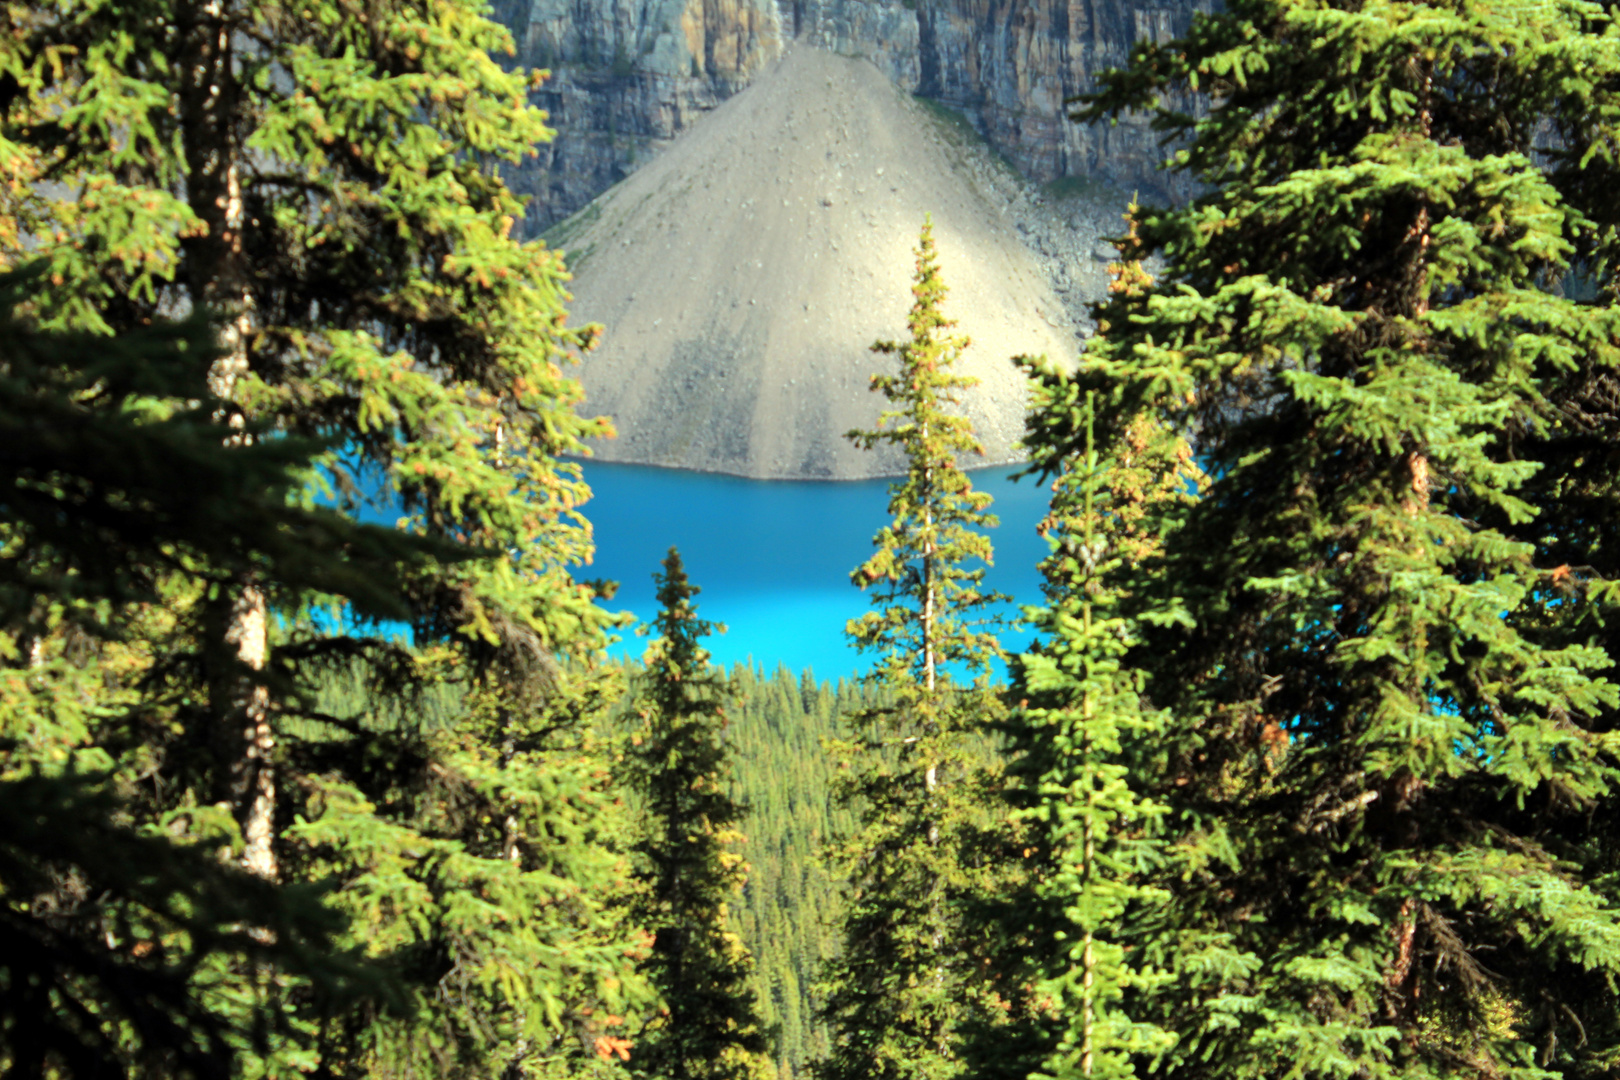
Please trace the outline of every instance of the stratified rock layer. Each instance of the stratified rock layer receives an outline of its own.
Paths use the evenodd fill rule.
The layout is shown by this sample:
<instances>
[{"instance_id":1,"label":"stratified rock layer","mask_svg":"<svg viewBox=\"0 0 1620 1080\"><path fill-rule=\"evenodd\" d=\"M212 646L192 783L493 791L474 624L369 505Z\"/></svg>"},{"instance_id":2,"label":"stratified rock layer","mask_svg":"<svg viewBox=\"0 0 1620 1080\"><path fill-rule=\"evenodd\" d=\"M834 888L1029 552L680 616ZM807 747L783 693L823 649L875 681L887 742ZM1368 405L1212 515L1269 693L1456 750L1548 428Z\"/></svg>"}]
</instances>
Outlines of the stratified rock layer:
<instances>
[{"instance_id":1,"label":"stratified rock layer","mask_svg":"<svg viewBox=\"0 0 1620 1080\"><path fill-rule=\"evenodd\" d=\"M884 401L867 389L870 375L895 363L870 351L873 340L904 337L917 235L930 212L949 295L943 310L973 339L960 368L983 382L966 396L965 408L986 446L985 464L1014 460L1026 402L1025 382L1009 358L1022 352L1071 359L1077 333L1041 266L1020 241L1007 206L961 158L929 115L869 63L799 46L644 167L565 225L557 239L575 270L573 317L603 323L605 338L580 369L587 396L583 412L611 414L621 435L595 448L602 459L728 472L760 478L851 478L892 473L904 467L898 453L860 451L842 437L849 428L873 426Z\"/></svg>"},{"instance_id":2,"label":"stratified rock layer","mask_svg":"<svg viewBox=\"0 0 1620 1080\"><path fill-rule=\"evenodd\" d=\"M508 171L510 185L533 198L522 227L530 237L570 214L644 163L703 115L744 87L763 66L780 56L787 41L776 0L497 0L494 13L514 32L520 65L551 70L552 76L535 96L557 132L554 140L536 147L537 156Z\"/></svg>"},{"instance_id":3,"label":"stratified rock layer","mask_svg":"<svg viewBox=\"0 0 1620 1080\"><path fill-rule=\"evenodd\" d=\"M1081 176L1164 199L1185 193L1157 167L1164 155L1156 136L1141 119L1126 117L1117 125L1080 126L1066 120L1065 100L1094 89L1100 71L1123 65L1136 40L1167 40L1186 29L1195 10L1208 10L1212 0L499 0L496 12L513 30L522 64L553 69L554 77L536 96L559 134L536 158L508 174L514 187L534 197L524 228L534 235L570 214L648 160L675 136L746 84L792 40L869 59L898 86L964 113L990 144L1036 182Z\"/></svg>"}]
</instances>

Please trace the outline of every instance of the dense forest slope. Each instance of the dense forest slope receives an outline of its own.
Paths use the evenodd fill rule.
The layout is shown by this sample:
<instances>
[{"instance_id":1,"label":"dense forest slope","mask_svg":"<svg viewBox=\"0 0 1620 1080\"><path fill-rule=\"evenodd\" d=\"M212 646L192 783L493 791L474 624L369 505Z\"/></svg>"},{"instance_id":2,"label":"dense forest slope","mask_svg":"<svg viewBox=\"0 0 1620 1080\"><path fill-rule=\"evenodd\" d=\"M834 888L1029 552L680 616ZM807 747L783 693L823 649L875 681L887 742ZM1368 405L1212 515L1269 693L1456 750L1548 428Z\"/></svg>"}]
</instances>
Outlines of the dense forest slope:
<instances>
[{"instance_id":1,"label":"dense forest slope","mask_svg":"<svg viewBox=\"0 0 1620 1080\"><path fill-rule=\"evenodd\" d=\"M808 1062L827 1055L827 1029L815 1016L814 986L822 976L821 965L835 950L841 887L817 855L820 844L851 829L851 815L830 801L834 763L822 743L838 733L840 717L877 703L885 693L881 688L841 678L836 684L818 679L810 669L796 676L781 665L768 678L760 668L734 664L729 673L728 739L735 755L734 793L749 808L742 851L750 865L750 878L738 916L739 932L756 959L754 982L765 1020L779 1029L777 1060L781 1080L806 1076Z\"/></svg>"},{"instance_id":2,"label":"dense forest slope","mask_svg":"<svg viewBox=\"0 0 1620 1080\"><path fill-rule=\"evenodd\" d=\"M1009 358L1026 353L1071 360L1081 324L1070 304L1101 295L1104 274L1092 254L1044 260L1022 239L1021 215L1008 204L1018 182L921 105L896 89L871 64L798 45L750 86L680 138L659 158L550 234L575 273L573 317L605 324L604 341L580 369L587 396L584 413L612 415L620 437L595 444L605 460L712 470L762 478L851 478L894 473L900 461L891 451L864 452L846 441L844 431L874 424L880 404L868 390L868 376L884 367L869 345L897 334L908 304L911 250L925 215L934 214L952 294L945 310L973 340L964 366L982 385L964 406L986 448L985 464L1013 461L1026 407L1025 383ZM1097 234L1119 219L1087 202L1047 246L1055 252L1095 249ZM1053 285L1068 286L1068 304Z\"/></svg>"},{"instance_id":3,"label":"dense forest slope","mask_svg":"<svg viewBox=\"0 0 1620 1080\"><path fill-rule=\"evenodd\" d=\"M740 852L748 864L748 883L733 913L736 929L755 960L752 984L763 1018L777 1033L774 1053L781 1080L807 1076L807 1063L827 1053L827 1031L815 1015L814 987L835 947L841 888L817 856L822 842L851 828L851 815L829 799L835 763L822 744L839 733L841 717L889 700L883 688L851 679L822 680L809 668L797 674L780 665L768 675L760 666L737 664L725 671L721 689L726 721L726 740L733 756L731 793L747 809ZM445 685L421 697L409 711L373 698L358 667L330 675L321 688L320 709L332 715L365 715L368 730L450 729L466 710L461 689ZM634 725L621 701L610 738L621 738ZM314 723L297 726L301 736L331 736L331 731Z\"/></svg>"}]
</instances>

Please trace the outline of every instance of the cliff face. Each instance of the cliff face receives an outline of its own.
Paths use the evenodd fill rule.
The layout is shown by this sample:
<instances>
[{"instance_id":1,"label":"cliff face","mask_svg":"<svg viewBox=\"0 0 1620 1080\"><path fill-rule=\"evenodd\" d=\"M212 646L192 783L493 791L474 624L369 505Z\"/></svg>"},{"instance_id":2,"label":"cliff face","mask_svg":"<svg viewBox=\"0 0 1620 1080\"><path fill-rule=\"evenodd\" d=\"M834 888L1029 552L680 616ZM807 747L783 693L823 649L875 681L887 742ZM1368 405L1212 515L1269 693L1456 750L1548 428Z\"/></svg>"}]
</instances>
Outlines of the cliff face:
<instances>
[{"instance_id":1,"label":"cliff face","mask_svg":"<svg viewBox=\"0 0 1620 1080\"><path fill-rule=\"evenodd\" d=\"M784 39L781 17L773 0L499 0L495 15L511 28L522 66L551 69L553 76L534 98L548 113L557 138L538 148L540 155L508 173L513 188L534 196L523 228L532 236L572 213L631 172L708 111L748 84L761 67L782 54Z\"/></svg>"},{"instance_id":2,"label":"cliff face","mask_svg":"<svg viewBox=\"0 0 1620 1080\"><path fill-rule=\"evenodd\" d=\"M1207 0L917 0L798 0L798 28L802 37L836 52L867 57L902 88L966 113L991 145L1033 180L1045 182L1067 177L1091 177L1127 190L1138 188L1169 196L1157 165L1163 155L1145 121L1122 120L1118 126L1075 124L1066 118L1065 100L1094 88L1096 74L1124 64L1136 40L1167 41L1186 29L1195 8L1210 9Z\"/></svg>"},{"instance_id":3,"label":"cliff face","mask_svg":"<svg viewBox=\"0 0 1620 1080\"><path fill-rule=\"evenodd\" d=\"M1097 72L1123 64L1135 40L1167 40L1185 29L1195 9L1209 10L1211 0L501 0L496 14L513 29L522 65L551 68L554 77L536 96L559 136L509 177L515 188L535 196L525 227L534 234L569 215L633 170L701 116L747 84L791 40L870 60L898 86L965 113L993 147L1035 181L1084 176L1163 197L1178 195L1155 168L1163 153L1145 122L1083 127L1065 119L1064 99L1092 89Z\"/></svg>"}]
</instances>

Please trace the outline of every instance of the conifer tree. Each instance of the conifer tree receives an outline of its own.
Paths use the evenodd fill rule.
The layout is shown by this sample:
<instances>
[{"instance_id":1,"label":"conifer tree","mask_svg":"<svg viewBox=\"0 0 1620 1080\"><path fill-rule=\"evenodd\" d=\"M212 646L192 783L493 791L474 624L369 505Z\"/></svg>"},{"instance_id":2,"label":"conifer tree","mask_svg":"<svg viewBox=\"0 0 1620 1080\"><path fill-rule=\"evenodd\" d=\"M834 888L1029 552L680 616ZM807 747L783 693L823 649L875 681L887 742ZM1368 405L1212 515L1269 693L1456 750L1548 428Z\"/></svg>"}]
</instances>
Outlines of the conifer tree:
<instances>
[{"instance_id":1,"label":"conifer tree","mask_svg":"<svg viewBox=\"0 0 1620 1080\"><path fill-rule=\"evenodd\" d=\"M731 783L730 753L723 737L725 722L721 680L710 668L701 640L716 628L697 616L693 599L700 589L690 582L677 550L672 547L656 579L660 609L654 624L658 634L646 653L640 710L647 721L636 746L636 785L644 799L650 836L637 847L647 866L642 875L648 890L645 923L655 936L645 968L664 1001L664 1011L635 1044L630 1061L634 1073L673 1080L761 1080L771 1072L768 1043L750 984L754 961L729 924L729 906L747 881L747 868L734 848L742 839L737 827L744 813L727 791Z\"/></svg>"},{"instance_id":2,"label":"conifer tree","mask_svg":"<svg viewBox=\"0 0 1620 1080\"><path fill-rule=\"evenodd\" d=\"M220 861L216 853L242 840L229 816L195 805L154 831L131 826L130 774L97 738L108 727L138 728L149 720L135 680L142 610L251 566L279 586L310 585L347 596L369 613L403 615L401 568L448 553L436 545L286 502L318 444L290 439L221 446L228 432L200 402L213 329L198 315L183 323L160 322L120 338L44 332L16 313L38 286L38 274L0 274L0 672L0 1061L9 1076L232 1076L250 1055L264 1060L308 1040L276 997L278 981L294 977L322 1011L387 1001L387 981L341 942L342 921L311 888L282 888Z\"/></svg>"},{"instance_id":3,"label":"conifer tree","mask_svg":"<svg viewBox=\"0 0 1620 1080\"><path fill-rule=\"evenodd\" d=\"M1513 431L1545 414L1561 367L1613 365L1614 317L1549 290L1592 220L1560 196L1553 178L1578 162L1541 154L1563 94L1579 91L1613 108L1613 49L1598 8L1564 5L1505 10L1467 1L1363 5L1237 0L1172 43L1139 45L1127 70L1109 77L1087 116L1149 108L1167 136L1186 138L1174 161L1207 191L1185 209L1143 214L1142 248L1164 254L1166 273L1147 297L1115 297L1090 379L1108 390L1113 436L1127 419L1155 409L1193 431L1213 479L1135 595L1184 617L1146 625L1125 661L1144 670L1146 696L1174 718L1144 780L1168 812L1171 902L1137 926L1140 961L1174 973L1144 1015L1179 1035L1163 1066L1171 1076L1544 1076L1600 1073L1614 1068L1613 981L1620 972L1620 914L1561 831L1614 796L1612 739L1598 722L1616 703L1601 649L1526 634L1517 616L1543 594L1557 569L1503 526L1529 527L1534 510L1519 493L1538 468ZM1035 438L1050 451L1080 444L1080 408L1050 409ZM1183 88L1208 93L1211 107L1195 117L1156 107L1157 94Z\"/></svg>"},{"instance_id":4,"label":"conifer tree","mask_svg":"<svg viewBox=\"0 0 1620 1080\"><path fill-rule=\"evenodd\" d=\"M1006 1007L1006 1023L978 1028L968 1049L975 1076L1076 1078L1132 1075L1133 1056L1165 1050L1175 1037L1152 1025L1132 1022L1126 1000L1155 988L1158 974L1127 962L1126 949L1136 951L1127 924L1166 899L1163 889L1143 884L1162 857L1153 827L1161 807L1135 790L1145 751L1163 736L1164 714L1141 706L1140 674L1121 665L1135 635L1134 620L1123 613L1132 578L1147 571L1176 515L1189 508L1202 481L1185 439L1150 416L1133 417L1108 461L1098 455L1091 435L1096 393L1059 366L1030 360L1033 389L1030 422L1035 429L1067 402L1080 401L1086 438L1080 451L1034 457L1032 471L1053 477L1051 507L1039 527L1051 550L1041 566L1047 605L1026 615L1040 638L1014 662L1008 700L1015 703L1002 727L1008 758L1006 787L1022 876L1016 887L991 899L976 915L990 923L997 991ZM1128 229L1110 269L1112 296L1141 297L1153 281L1133 254L1137 246L1136 203L1125 214ZM1097 333L1106 336L1109 323L1100 318Z\"/></svg>"},{"instance_id":5,"label":"conifer tree","mask_svg":"<svg viewBox=\"0 0 1620 1080\"><path fill-rule=\"evenodd\" d=\"M1133 636L1130 620L1119 617L1116 572L1126 560L1105 515L1106 470L1089 442L1056 481L1048 539L1053 551L1041 565L1049 587L1049 605L1030 614L1041 637L1036 648L1016 658L1008 698L1017 703L1003 725L1009 757L1006 794L1022 848L1022 886L987 904L999 968L998 990L1010 1013L1005 1024L980 1028L968 1050L975 1076L1062 1079L1133 1076L1132 1054L1162 1050L1174 1039L1150 1024L1133 1023L1121 1000L1132 989L1153 987L1157 975L1126 962L1123 925L1129 911L1164 902L1164 892L1140 884L1143 870L1157 861L1156 843L1143 834L1160 807L1133 790L1128 748L1159 737L1165 718L1140 705L1140 676L1120 665Z\"/></svg>"},{"instance_id":6,"label":"conifer tree","mask_svg":"<svg viewBox=\"0 0 1620 1080\"><path fill-rule=\"evenodd\" d=\"M887 443L905 452L908 472L891 486L888 511L893 520L874 539L875 552L850 577L860 589L873 588L872 610L850 625L849 634L858 647L879 652L887 675L931 693L938 690L945 665L961 662L974 671L983 670L999 651L994 635L963 621L1000 598L979 592L984 570L965 565L974 560L990 563L993 545L979 529L995 527L988 493L974 491L960 458L984 453L966 417L949 411L978 380L954 372L954 363L970 343L968 338L949 334L956 324L941 313L947 289L939 270L930 217L921 230L906 341L879 341L871 351L898 359L898 374L873 374L870 386L893 406L881 414L876 430L848 432L847 437L865 450Z\"/></svg>"},{"instance_id":7,"label":"conifer tree","mask_svg":"<svg viewBox=\"0 0 1620 1080\"><path fill-rule=\"evenodd\" d=\"M1507 421L1512 454L1539 466L1515 493L1535 511L1516 520L1483 507L1480 517L1513 539L1534 546L1533 564L1545 571L1542 582L1511 616L1517 630L1542 646L1588 645L1620 657L1614 612L1620 600L1620 568L1608 523L1620 513L1620 414L1612 407L1620 380L1615 357L1614 310L1620 295L1616 288L1616 183L1620 181L1620 159L1613 135L1614 55L1610 41L1594 32L1577 40L1586 53L1579 63L1564 65L1560 92L1545 101L1544 138L1537 146L1537 162L1564 204L1581 220L1569 230L1566 269L1546 281L1574 304L1582 319L1569 329L1580 347L1569 353L1549 353L1536 365L1543 401ZM1590 805L1579 819L1561 821L1557 832L1542 841L1554 855L1583 865L1613 900L1620 900L1613 871L1620 866L1620 801L1611 797ZM1612 1001L1612 988L1602 973L1588 973L1580 983L1573 971L1566 976L1568 997ZM1620 1009L1597 1014L1608 1023L1601 1030L1588 1027L1585 1038L1594 1045L1620 1045ZM1585 727L1611 736L1620 722L1620 710L1606 706Z\"/></svg>"},{"instance_id":8,"label":"conifer tree","mask_svg":"<svg viewBox=\"0 0 1620 1080\"><path fill-rule=\"evenodd\" d=\"M9 86L0 116L0 238L6 259L25 251L45 258L50 285L35 302L44 325L107 333L135 328L167 312L207 306L221 314L220 350L210 363L209 384L224 416L336 443L321 464L336 476L338 503L351 510L380 488L405 506L414 529L508 554L423 575L413 590L413 625L422 639L457 636L482 656L560 649L591 636L601 616L564 569L585 556L589 538L575 509L587 497L576 468L556 461L593 427L572 414L580 392L558 367L586 335L565 327L558 256L509 236L521 206L496 175L496 163L529 154L549 134L527 100L528 73L502 70L488 53L512 48L509 35L476 2L364 4L246 0L201 4L148 0L134 4L7 5L0 62ZM277 863L270 834L277 791L266 595L250 576L209 596L218 641L208 654L209 736L224 767L210 782L251 837L244 862L273 877Z\"/></svg>"},{"instance_id":9,"label":"conifer tree","mask_svg":"<svg viewBox=\"0 0 1620 1080\"><path fill-rule=\"evenodd\" d=\"M1084 356L1078 372L1069 372L1040 358L1020 360L1031 379L1031 406L1027 419L1031 431L1032 473L1052 477L1052 498L1048 514L1037 528L1048 541L1064 544L1063 556L1077 555L1075 536L1081 529L1102 528L1110 568L1106 588L1111 596L1129 592L1132 578L1162 551L1162 539L1206 482L1186 436L1153 414L1140 412L1127 420L1099 478L1082 465L1087 452L1070 447L1051 447L1041 432L1056 416L1072 423L1093 424L1096 411L1087 394L1094 389L1099 364ZM1143 300L1154 281L1140 260L1139 203L1133 198L1124 213L1126 234L1111 241L1119 257L1109 264L1108 296L1118 304ZM1042 566L1043 588L1049 600L1066 598L1073 584L1073 563L1056 555ZM1110 327L1106 303L1098 306L1095 341L1108 342ZM1085 486L1098 483L1095 522L1086 510Z\"/></svg>"},{"instance_id":10,"label":"conifer tree","mask_svg":"<svg viewBox=\"0 0 1620 1080\"><path fill-rule=\"evenodd\" d=\"M850 717L862 743L840 745L852 766L837 791L840 802L858 813L859 829L834 849L850 881L841 954L830 964L822 1010L834 1041L828 1058L815 1067L824 1080L942 1078L960 1071L955 1032L975 1000L958 930L987 793L984 767L971 754L971 736L994 717L998 705L987 685L986 669L1000 647L976 614L1001 597L980 590L983 571L968 564L992 558L991 542L979 529L995 525L988 494L975 491L958 458L982 451L967 420L950 409L976 381L955 372L954 363L967 344L940 311L945 294L929 221L920 234L907 340L878 342L873 351L898 359L898 373L873 375L872 386L892 403L874 430L848 433L859 446L893 443L907 456L907 473L890 485L889 524L873 539L877 551L850 576L857 587L873 589L873 610L849 624L848 634L859 647L881 653L881 665L874 676L893 697L893 705ZM957 684L952 665L977 675L971 687Z\"/></svg>"},{"instance_id":11,"label":"conifer tree","mask_svg":"<svg viewBox=\"0 0 1620 1080\"><path fill-rule=\"evenodd\" d=\"M574 415L579 389L562 369L591 336L566 324L559 256L511 235L522 209L497 172L550 135L527 98L533 79L492 59L513 43L477 0L133 2L6 5L0 15L0 259L42 258L46 270L30 311L42 326L114 336L204 306L220 315L216 348L198 356L206 404L228 440L320 440L294 501L311 503L322 485L344 515L385 508L409 532L481 557L423 559L409 566L401 593L415 648L378 633L373 611L349 602L337 620L311 618L345 596L331 581L284 587L255 562L145 609L147 642L126 673L149 693L150 719L118 749L143 778L136 811L146 823L192 823L189 807L226 805L243 840L236 857L267 880L326 879L356 941L403 973L409 1008L298 1018L319 1028L319 1057L297 1065L343 1075L553 1074L617 1056L599 1018L624 1015L640 997L636 931L615 910L626 856L611 818L605 758L588 733L603 692L556 660L600 645L605 615L570 573L591 551L579 467L559 459L605 427ZM369 710L332 717L312 705L314 682L357 664L373 694L403 701L444 679L475 683L479 703L450 731L376 730Z\"/></svg>"}]
</instances>

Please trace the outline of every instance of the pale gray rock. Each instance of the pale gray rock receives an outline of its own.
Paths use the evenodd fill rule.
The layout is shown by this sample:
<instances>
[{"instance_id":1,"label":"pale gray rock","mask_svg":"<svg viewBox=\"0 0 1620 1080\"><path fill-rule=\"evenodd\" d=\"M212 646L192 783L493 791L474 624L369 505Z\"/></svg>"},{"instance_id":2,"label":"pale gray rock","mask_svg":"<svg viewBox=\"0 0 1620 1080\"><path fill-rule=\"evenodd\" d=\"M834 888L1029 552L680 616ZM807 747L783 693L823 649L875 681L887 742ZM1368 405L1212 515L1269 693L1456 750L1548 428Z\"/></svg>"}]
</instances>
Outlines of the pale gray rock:
<instances>
[{"instance_id":1,"label":"pale gray rock","mask_svg":"<svg viewBox=\"0 0 1620 1080\"><path fill-rule=\"evenodd\" d=\"M1040 206L1017 176L972 147L953 144L950 128L868 62L800 45L671 144L666 151L550 234L574 271L572 318L604 325L602 343L578 369L587 395L581 413L611 415L620 435L593 448L605 460L727 472L754 477L844 479L892 473L904 467L897 452L864 452L843 438L847 429L873 427L885 402L868 389L870 375L896 363L869 350L873 340L904 338L917 236L925 216L932 213L943 275L950 291L943 310L972 339L959 368L982 381L962 403L986 449L981 465L1017 460L1028 387L1012 356L1038 353L1068 364L1086 327L1079 313L1106 285L1102 271L1038 253L1085 250L1118 209ZM1051 285L1059 270L1067 274L1073 296L1061 298Z\"/></svg>"}]
</instances>

